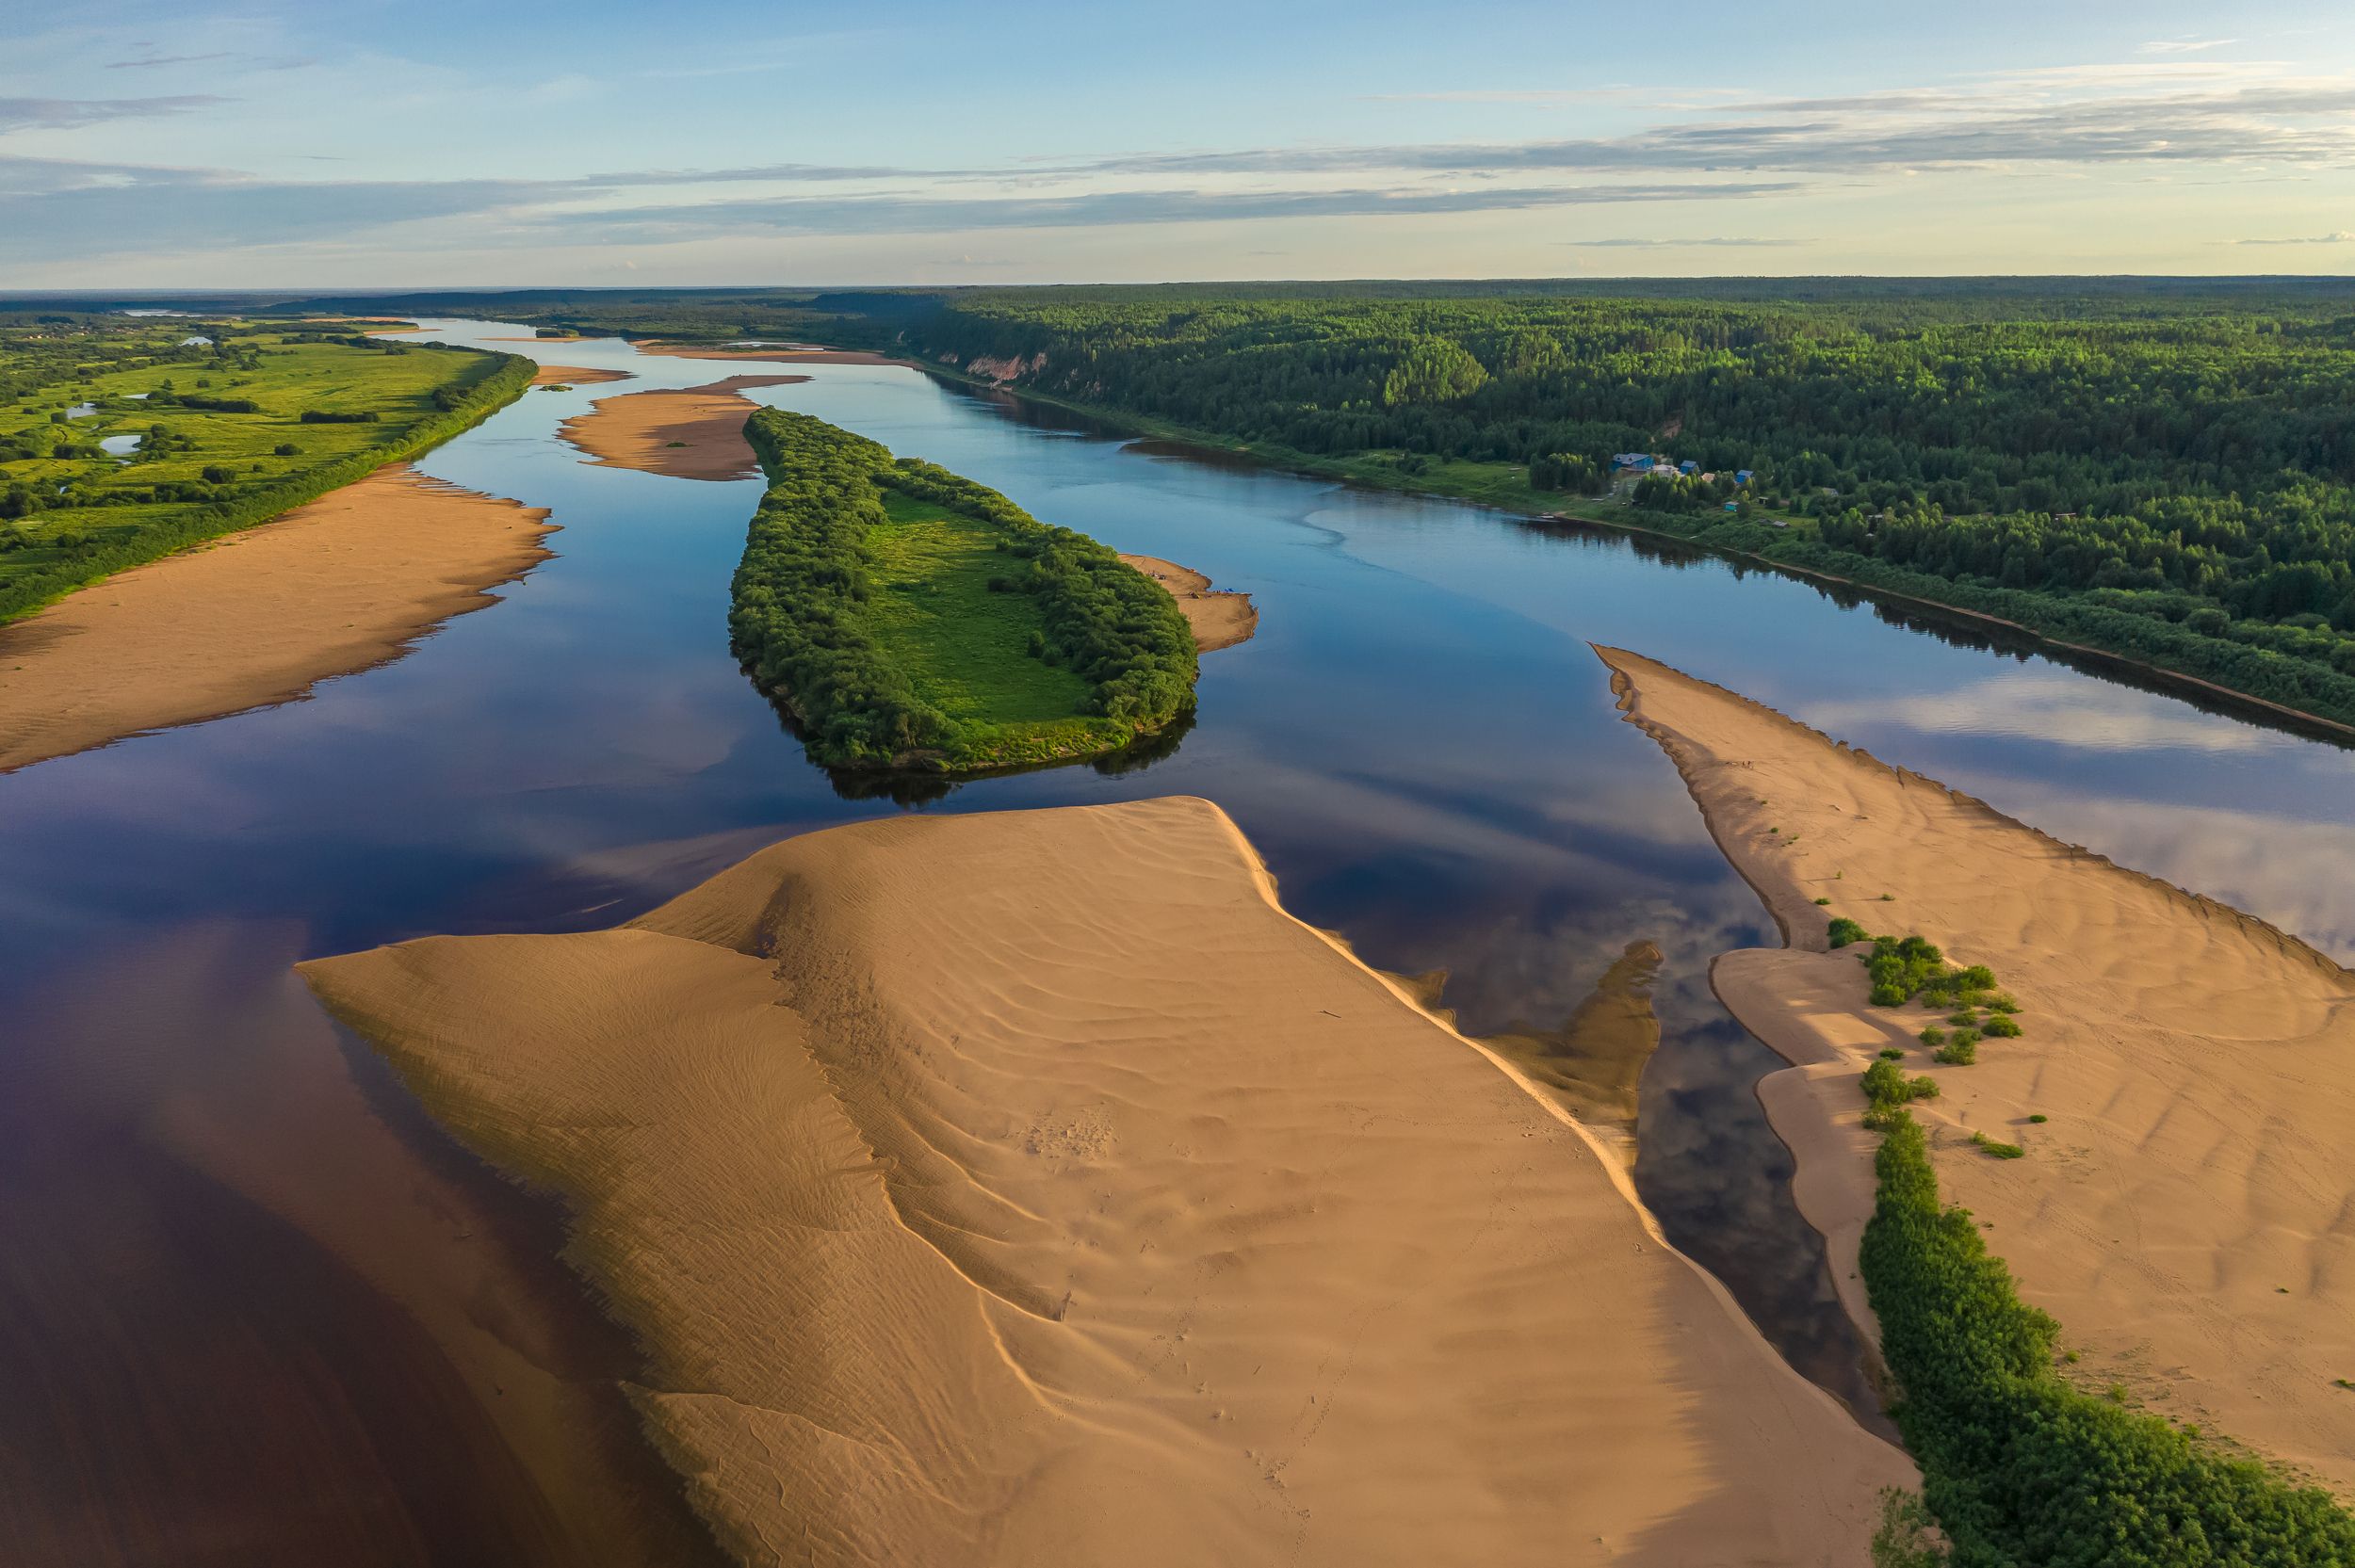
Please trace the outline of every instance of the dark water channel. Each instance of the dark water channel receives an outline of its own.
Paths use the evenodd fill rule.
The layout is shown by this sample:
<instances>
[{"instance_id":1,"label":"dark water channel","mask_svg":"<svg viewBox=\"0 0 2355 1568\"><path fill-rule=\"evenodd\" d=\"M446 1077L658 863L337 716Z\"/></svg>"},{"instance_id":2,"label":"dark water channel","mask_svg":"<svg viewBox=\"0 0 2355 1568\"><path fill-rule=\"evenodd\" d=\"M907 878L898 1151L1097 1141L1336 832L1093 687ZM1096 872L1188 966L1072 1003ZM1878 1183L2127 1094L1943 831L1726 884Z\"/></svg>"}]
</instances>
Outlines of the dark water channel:
<instances>
[{"instance_id":1,"label":"dark water channel","mask_svg":"<svg viewBox=\"0 0 2355 1568\"><path fill-rule=\"evenodd\" d=\"M724 597L757 485L674 479L586 464L552 432L595 396L762 368L644 356L609 342L550 346L551 361L631 369L638 383L534 394L423 462L437 477L554 510L556 558L389 666L324 685L311 701L130 741L0 780L0 1562L557 1562L544 1511L423 1324L432 1313L400 1283L416 1270L540 1305L527 1331L536 1362L586 1383L625 1374L630 1348L568 1301L544 1214L481 1176L286 976L293 960L432 932L570 929L617 923L779 835L903 809L839 794L745 684L725 646ZM1840 1396L1870 1404L1816 1242L1788 1199L1789 1162L1751 1091L1775 1060L1713 1002L1708 959L1777 937L1653 743L1619 719L1589 640L1625 645L1725 684L2130 864L2256 911L2344 957L2355 949L2355 756L2066 666L1925 634L1798 584L1596 534L1219 463L1080 431L899 368L816 364L809 382L755 392L993 484L1041 517L1194 567L1259 602L1257 639L1205 658L1198 722L1167 757L1120 773L1076 768L966 784L920 809L960 812L1195 792L1224 805L1270 860L1289 908L1390 970L1449 972L1445 999L1470 1031L1558 1026L1631 940L1657 943L1663 1043L1642 1086L1637 1184L1675 1241L1721 1277L1792 1363ZM661 1511L663 1481L617 1436L612 1470ZM447 340L528 335L492 323L438 323Z\"/></svg>"}]
</instances>

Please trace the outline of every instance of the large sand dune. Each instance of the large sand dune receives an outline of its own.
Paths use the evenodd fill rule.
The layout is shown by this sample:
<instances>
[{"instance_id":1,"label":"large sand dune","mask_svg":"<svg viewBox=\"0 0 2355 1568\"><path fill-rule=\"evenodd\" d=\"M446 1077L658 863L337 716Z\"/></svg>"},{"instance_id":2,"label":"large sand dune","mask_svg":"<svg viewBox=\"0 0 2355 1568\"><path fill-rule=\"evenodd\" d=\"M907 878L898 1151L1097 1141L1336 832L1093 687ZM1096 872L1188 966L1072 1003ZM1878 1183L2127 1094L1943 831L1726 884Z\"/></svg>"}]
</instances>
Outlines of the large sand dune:
<instances>
[{"instance_id":1,"label":"large sand dune","mask_svg":"<svg viewBox=\"0 0 2355 1568\"><path fill-rule=\"evenodd\" d=\"M495 602L489 590L546 558L547 512L431 480L404 463L394 464L268 523L107 578L0 631L0 772L144 732L302 697L317 681L380 664L452 615Z\"/></svg>"},{"instance_id":2,"label":"large sand dune","mask_svg":"<svg viewBox=\"0 0 2355 1568\"><path fill-rule=\"evenodd\" d=\"M1679 766L1722 847L1770 904L1795 947L1725 954L1714 969L1718 992L1747 1026L1802 1067L1767 1079L1761 1097L1800 1156L1799 1203L1829 1237L1847 1298L1861 1311L1852 1258L1870 1204L1870 1137L1858 1129L1857 1073L1882 1047L1908 1047L1908 1070L1938 1077L1940 1098L1918 1106L1946 1193L1989 1224L1988 1244L2016 1270L2022 1297L2055 1315L2089 1384L2123 1383L2156 1411L2203 1424L2355 1495L2355 1396L2334 1381L2355 1373L2355 976L2264 923L2044 835L1927 778L1890 767L1745 699L1629 653L1600 649L1632 720L1656 736ZM1934 1067L1913 1036L1933 1016L1868 1007L1860 964L1822 947L1827 915L1852 916L1876 931L1923 933L1962 963L1987 963L2024 1004L2022 1040L1985 1042L1973 1067ZM1967 1140L1974 1130L2027 1148L2018 1160L1990 1159Z\"/></svg>"},{"instance_id":3,"label":"large sand dune","mask_svg":"<svg viewBox=\"0 0 2355 1568\"><path fill-rule=\"evenodd\" d=\"M573 1259L650 1349L640 1407L701 1511L746 1562L1116 1564L1644 1561L1679 1564L1861 1561L1880 1486L1910 1482L1911 1466L1785 1367L1715 1285L1661 1242L1574 1123L1487 1057L1278 907L1249 847L1215 806L1181 799L979 817L901 817L785 841L622 929L562 936L431 939L303 966L319 995L380 1043L446 1122L497 1161L563 1193L577 1214Z\"/></svg>"}]
</instances>

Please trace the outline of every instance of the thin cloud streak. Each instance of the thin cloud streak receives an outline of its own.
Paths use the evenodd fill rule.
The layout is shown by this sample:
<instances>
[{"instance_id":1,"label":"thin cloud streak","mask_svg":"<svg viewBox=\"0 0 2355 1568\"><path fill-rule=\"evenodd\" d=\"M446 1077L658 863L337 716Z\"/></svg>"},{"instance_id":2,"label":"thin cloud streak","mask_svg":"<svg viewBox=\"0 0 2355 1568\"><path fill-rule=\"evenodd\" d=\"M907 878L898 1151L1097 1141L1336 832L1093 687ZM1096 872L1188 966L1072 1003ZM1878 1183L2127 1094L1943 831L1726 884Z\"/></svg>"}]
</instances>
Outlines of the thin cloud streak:
<instances>
[{"instance_id":1,"label":"thin cloud streak","mask_svg":"<svg viewBox=\"0 0 2355 1568\"><path fill-rule=\"evenodd\" d=\"M235 101L224 97L205 94L96 100L0 97L0 134L31 129L52 130L78 128L114 121L186 113Z\"/></svg>"}]
</instances>

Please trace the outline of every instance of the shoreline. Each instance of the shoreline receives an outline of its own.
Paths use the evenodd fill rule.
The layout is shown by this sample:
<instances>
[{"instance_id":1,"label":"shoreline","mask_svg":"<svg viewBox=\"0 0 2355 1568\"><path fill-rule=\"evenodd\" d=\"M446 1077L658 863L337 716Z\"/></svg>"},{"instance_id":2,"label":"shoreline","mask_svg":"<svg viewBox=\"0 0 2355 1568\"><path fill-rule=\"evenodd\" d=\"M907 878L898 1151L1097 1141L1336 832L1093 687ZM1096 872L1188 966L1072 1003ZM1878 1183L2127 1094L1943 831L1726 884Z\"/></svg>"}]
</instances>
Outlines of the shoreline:
<instances>
[{"instance_id":1,"label":"shoreline","mask_svg":"<svg viewBox=\"0 0 2355 1568\"><path fill-rule=\"evenodd\" d=\"M1209 577L1193 569L1156 557L1121 554L1122 561L1157 582L1176 599L1194 634L1198 653L1216 652L1252 639L1258 628L1259 612L1249 594L1238 590L1214 589Z\"/></svg>"},{"instance_id":2,"label":"shoreline","mask_svg":"<svg viewBox=\"0 0 2355 1568\"><path fill-rule=\"evenodd\" d=\"M895 1560L1349 1562L1451 1551L1503 1562L1860 1558L1885 1487L1913 1485L1911 1464L1781 1362L1716 1282L1663 1242L1615 1156L1544 1091L1281 908L1263 863L1216 806L1178 797L1096 807L879 820L786 839L625 927L554 937L433 938L299 966L329 1009L363 1031L462 1141L564 1197L575 1217L568 1256L650 1350L638 1408L707 1521L747 1560L805 1528Z\"/></svg>"},{"instance_id":3,"label":"shoreline","mask_svg":"<svg viewBox=\"0 0 2355 1568\"><path fill-rule=\"evenodd\" d=\"M1832 585L1876 604L1889 602L1909 612L1949 616L1973 625L1991 627L2034 644L2037 650L2093 661L2146 681L2168 695L2210 700L2242 717L2340 743L2355 743L2355 724L2300 709L2093 644L2073 642L1998 616L1809 568L1727 545L1706 542L1665 529L1615 517L1537 509L1530 503L1499 501L1466 489L1413 482L1415 477L1401 474L1395 483L1359 472L1348 461L1283 448L1266 449L1252 443L1112 408L1075 401L920 359L885 359L956 384L1067 412L1132 436L1371 491L1454 500L1535 525L1553 522L1601 528L1681 546L1816 586Z\"/></svg>"},{"instance_id":4,"label":"shoreline","mask_svg":"<svg viewBox=\"0 0 2355 1568\"><path fill-rule=\"evenodd\" d=\"M549 511L437 481L398 461L270 520L110 576L1 628L0 774L144 734L300 700L319 682L389 663L455 616L499 601L492 590L515 581L548 557Z\"/></svg>"},{"instance_id":5,"label":"shoreline","mask_svg":"<svg viewBox=\"0 0 2355 1568\"><path fill-rule=\"evenodd\" d=\"M2026 1301L2059 1318L2076 1381L2122 1388L2147 1408L2220 1433L2346 1494L2355 1493L2355 1410L2330 1379L2355 1349L2334 1260L2336 1217L2355 1194L2331 1153L2355 1109L2355 975L2266 922L2040 832L1935 781L1882 763L1747 699L1623 651L1598 647L1625 716L1668 753L1721 850L1775 915L1787 946L1723 953L1712 966L1712 987L1738 1020L1792 1065L1760 1080L1758 1097L1795 1160L1795 1199L1827 1241L1843 1303L1877 1342L1856 1266L1857 1240L1875 1207L1875 1137L1863 1130L1857 1075L1883 1050L1902 1051L1901 1071L1927 1074L1942 1091L1913 1108L1930 1134L1932 1165L1952 1200L1977 1214ZM1987 963L2025 1004L2022 1039L1985 1041L1973 1066L1937 1066L1913 1032L1939 1015L1867 1006L1860 967L1808 928L1835 914L1938 943L1957 963ZM1990 1159L1973 1137L2023 1147L2021 1158Z\"/></svg>"}]
</instances>

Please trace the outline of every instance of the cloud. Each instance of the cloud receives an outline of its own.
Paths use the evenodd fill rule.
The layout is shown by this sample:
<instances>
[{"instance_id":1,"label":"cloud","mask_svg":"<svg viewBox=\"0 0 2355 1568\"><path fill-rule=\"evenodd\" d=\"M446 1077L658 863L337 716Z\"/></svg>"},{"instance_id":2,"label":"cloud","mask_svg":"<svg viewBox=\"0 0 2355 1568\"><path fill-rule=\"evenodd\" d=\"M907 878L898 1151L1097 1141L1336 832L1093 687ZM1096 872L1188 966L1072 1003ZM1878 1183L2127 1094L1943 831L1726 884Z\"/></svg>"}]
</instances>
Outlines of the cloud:
<instances>
[{"instance_id":1,"label":"cloud","mask_svg":"<svg viewBox=\"0 0 2355 1568\"><path fill-rule=\"evenodd\" d=\"M125 249L232 249L350 236L371 229L424 219L458 218L490 218L546 197L546 188L532 182L484 180L440 182L278 182L249 179L222 171L0 157L0 265L72 259Z\"/></svg>"},{"instance_id":2,"label":"cloud","mask_svg":"<svg viewBox=\"0 0 2355 1568\"><path fill-rule=\"evenodd\" d=\"M2066 675L2024 671L1986 678L1954 689L1892 696L1827 700L1800 705L1799 717L1830 734L1850 736L1876 726L1892 726L1925 734L1961 733L2032 739L2075 751L2138 752L2170 749L2207 752L2263 751L2276 743L2266 732L2242 725L2220 723L2177 707L2173 703L2124 688L2106 688Z\"/></svg>"},{"instance_id":3,"label":"cloud","mask_svg":"<svg viewBox=\"0 0 2355 1568\"><path fill-rule=\"evenodd\" d=\"M1130 155L1068 166L1065 170L1162 175L1394 171L1441 173L1792 171L1860 173L1902 167L2268 161L2314 165L2355 165L2355 79L2282 79L2208 90L2117 95L2120 70L2158 73L2159 67L2098 67L2019 75L1976 87L1737 104L1700 119L1666 123L1622 137L1506 142L1257 149ZM2189 66L2162 79L2192 72L2208 87L2245 74Z\"/></svg>"},{"instance_id":4,"label":"cloud","mask_svg":"<svg viewBox=\"0 0 2355 1568\"><path fill-rule=\"evenodd\" d=\"M561 212L544 215L535 220L546 226L652 239L677 239L745 233L885 234L1008 228L1039 228L1312 218L1421 215L1617 203L1742 199L1798 188L1789 182L1627 186L1331 188L1230 191L1130 189L1037 197L968 198L905 196L789 197Z\"/></svg>"},{"instance_id":5,"label":"cloud","mask_svg":"<svg viewBox=\"0 0 2355 1568\"><path fill-rule=\"evenodd\" d=\"M2187 37L2176 39L2147 41L2140 46L2142 53L2170 55L2195 53L2231 45L2242 41L2237 39L2201 39Z\"/></svg>"},{"instance_id":6,"label":"cloud","mask_svg":"<svg viewBox=\"0 0 2355 1568\"><path fill-rule=\"evenodd\" d=\"M178 114L234 101L214 95L181 95L124 99L83 100L0 97L0 134L31 129L72 129L119 120Z\"/></svg>"},{"instance_id":7,"label":"cloud","mask_svg":"<svg viewBox=\"0 0 2355 1568\"><path fill-rule=\"evenodd\" d=\"M1617 237L1560 241L1567 247L1600 249L1678 249L1691 247L1730 248L1775 248L1794 246L1797 241L1787 239L1727 236L1708 236L1688 238L1659 238Z\"/></svg>"},{"instance_id":8,"label":"cloud","mask_svg":"<svg viewBox=\"0 0 2355 1568\"><path fill-rule=\"evenodd\" d=\"M2336 231L2314 236L2266 237L2244 238L2229 242L2237 246L2291 246L2355 244L2355 232Z\"/></svg>"},{"instance_id":9,"label":"cloud","mask_svg":"<svg viewBox=\"0 0 2355 1568\"><path fill-rule=\"evenodd\" d=\"M183 64L200 63L236 57L231 52L214 52L195 55L161 56L123 59L106 62L105 69L113 70L155 68Z\"/></svg>"}]
</instances>

